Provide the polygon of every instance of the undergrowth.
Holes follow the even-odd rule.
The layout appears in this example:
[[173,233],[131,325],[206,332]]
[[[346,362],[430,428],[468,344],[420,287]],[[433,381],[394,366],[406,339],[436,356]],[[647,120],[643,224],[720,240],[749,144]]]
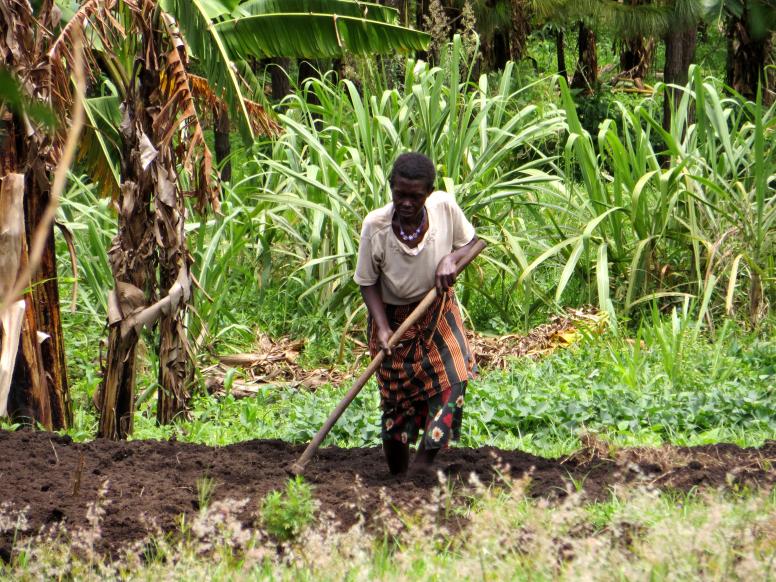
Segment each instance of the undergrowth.
[[[245,502],[220,501],[204,509],[178,533],[152,534],[108,558],[93,551],[101,536],[101,521],[106,511],[99,498],[89,510],[94,515],[86,531],[57,531],[53,537],[44,533],[18,542],[0,566],[0,576],[15,580],[105,578],[144,580],[168,579],[377,580],[503,579],[536,580],[768,580],[773,576],[776,547],[776,495],[763,493],[744,495],[714,493],[663,494],[642,490],[613,491],[608,500],[592,502],[574,491],[558,502],[532,499],[527,494],[531,482],[527,478],[486,489],[475,480],[471,484],[471,503],[452,504],[445,487],[416,516],[398,516],[388,507],[374,513],[391,517],[368,524],[359,519],[350,529],[341,528],[334,515],[321,515],[280,543],[263,528],[237,518]],[[0,514],[0,533],[16,536],[27,528],[23,514],[3,508]],[[451,508],[468,521],[463,528],[452,533],[438,517],[450,514]]]
[[[658,325],[646,324],[634,339],[611,334],[589,336],[570,349],[561,349],[542,359],[515,358],[505,370],[484,370],[469,386],[460,446],[472,447],[490,445],[552,457],[567,454],[579,447],[578,435],[591,431],[619,445],[658,445],[662,443],[693,445],[725,441],[752,447],[776,436],[776,341],[730,329],[712,342],[685,329],[678,352],[664,352],[655,336],[661,333]],[[218,399],[202,392],[193,398],[189,418],[164,427],[156,424],[153,398],[149,398],[136,414],[134,439],[175,439],[211,445],[224,445],[249,439],[274,438],[300,443],[309,441],[350,386],[349,381],[339,386],[324,385],[313,391],[266,384],[254,398],[237,399],[229,394]],[[372,380],[335,426],[325,444],[349,447],[379,445],[379,396]],[[76,424],[68,433],[79,441],[93,438],[96,419],[89,397],[76,399]],[[88,394],[93,388],[94,377],[86,375],[78,380]]]

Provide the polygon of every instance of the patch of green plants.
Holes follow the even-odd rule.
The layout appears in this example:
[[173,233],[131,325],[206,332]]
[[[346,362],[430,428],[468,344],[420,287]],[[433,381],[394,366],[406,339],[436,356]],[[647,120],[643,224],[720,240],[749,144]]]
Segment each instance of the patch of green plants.
[[[713,343],[689,327],[681,328],[681,357],[669,358],[654,338],[661,327],[672,327],[670,318],[645,323],[634,339],[611,334],[588,336],[570,349],[560,349],[541,359],[516,358],[505,371],[485,370],[469,384],[460,446],[474,447],[489,445],[552,457],[568,454],[579,447],[579,434],[591,431],[618,445],[703,444],[724,441],[752,447],[776,436],[776,414],[774,410],[776,378],[776,345],[771,338],[752,335],[731,327]],[[275,438],[298,443],[309,442],[350,386],[348,380],[337,386],[320,386],[316,391],[265,384],[253,398],[235,399],[230,393],[218,399],[206,394],[194,397],[189,417],[163,427],[157,426],[152,409],[142,409],[136,413],[134,438],[169,438],[211,445],[223,445],[251,439]],[[328,437],[325,444],[348,447],[380,445],[379,396],[373,380],[347,409]],[[92,416],[81,415],[80,435]]]
[[285,492],[276,490],[267,494],[261,503],[260,514],[262,527],[279,541],[288,541],[297,537],[305,528],[311,524],[315,516],[315,502],[312,495],[312,488],[298,475],[287,482]]

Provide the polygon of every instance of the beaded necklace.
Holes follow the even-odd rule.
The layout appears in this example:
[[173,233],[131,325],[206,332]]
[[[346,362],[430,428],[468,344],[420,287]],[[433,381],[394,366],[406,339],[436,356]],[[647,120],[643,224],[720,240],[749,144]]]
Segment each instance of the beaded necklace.
[[416,239],[421,233],[426,216],[426,212],[425,207],[423,207],[421,220],[419,226],[412,233],[408,234],[405,233],[402,226],[400,217],[397,212],[397,219],[399,227],[399,234],[401,239],[406,242],[410,242]]

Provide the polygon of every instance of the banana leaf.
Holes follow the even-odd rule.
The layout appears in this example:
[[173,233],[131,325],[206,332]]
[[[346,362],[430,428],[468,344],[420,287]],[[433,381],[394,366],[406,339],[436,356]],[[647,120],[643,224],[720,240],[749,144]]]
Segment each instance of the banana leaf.
[[242,56],[271,57],[279,56],[313,58],[335,58],[347,53],[368,54],[423,50],[427,47],[429,38],[426,34],[396,25],[357,17],[318,13],[277,13],[236,18],[215,25],[216,29],[224,39],[234,54]]

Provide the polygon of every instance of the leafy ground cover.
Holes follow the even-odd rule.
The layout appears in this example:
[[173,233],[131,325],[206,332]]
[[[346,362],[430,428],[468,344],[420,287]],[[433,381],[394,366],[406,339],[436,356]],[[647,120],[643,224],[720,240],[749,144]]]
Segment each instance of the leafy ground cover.
[[[516,448],[541,455],[554,456],[571,453],[579,446],[579,434],[592,431],[615,443],[654,445],[669,443],[690,445],[732,441],[742,446],[758,445],[776,436],[776,343],[770,338],[749,334],[729,326],[713,343],[704,335],[696,335],[689,324],[674,331],[670,319],[647,323],[631,339],[612,334],[586,336],[572,348],[559,350],[542,359],[516,358],[505,371],[482,369],[480,377],[469,385],[461,446],[474,447],[488,445],[509,449]],[[136,415],[134,439],[163,438],[210,445],[225,445],[256,438],[272,438],[297,443],[309,441],[350,385],[348,380],[337,386],[325,385],[313,390],[265,384],[254,398],[217,397],[201,392],[194,399],[189,417],[163,427],[156,425],[153,399],[144,400]],[[379,445],[379,405],[376,387],[371,383],[350,407],[332,432],[326,444],[348,447]],[[74,392],[83,396],[77,401],[76,425],[67,433],[81,441],[92,437],[96,418],[90,399],[99,379],[89,373],[75,377]],[[97,356],[95,346],[77,341],[72,346],[72,361],[89,361]]]

